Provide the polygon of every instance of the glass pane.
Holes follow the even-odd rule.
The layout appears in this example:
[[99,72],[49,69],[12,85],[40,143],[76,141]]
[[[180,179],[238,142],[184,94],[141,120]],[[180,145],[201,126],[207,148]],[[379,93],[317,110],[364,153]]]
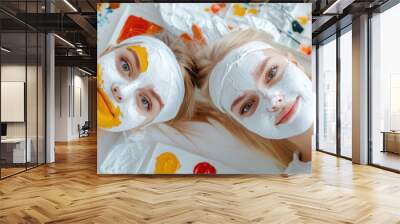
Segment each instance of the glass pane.
[[320,45],[318,52],[318,61],[319,65],[318,78],[318,88],[319,106],[318,110],[319,116],[319,130],[318,137],[319,149],[325,151],[332,153],[336,153],[336,40],[333,40],[324,45]]
[[398,40],[400,39],[400,33],[393,29],[400,20],[400,5],[397,5],[392,8],[380,14],[378,14],[372,18],[372,53],[372,79],[371,83],[372,87],[372,149],[372,163],[393,169],[400,170],[400,107],[399,103],[400,87],[400,64],[398,58],[398,54],[400,47]]
[[37,32],[27,33],[28,42],[27,40],[28,46],[27,79],[27,109],[27,141],[28,145],[27,149],[31,151],[30,156],[31,158],[27,164],[28,168],[32,167],[37,165],[38,156],[37,151],[38,147],[37,138],[38,126],[37,122],[38,108],[37,106],[38,102],[37,97],[38,99],[37,85],[38,77],[38,70],[37,66],[38,62],[38,48],[37,50],[38,42]]
[[[317,92],[316,87],[317,86],[316,81],[316,47],[314,44],[312,47],[312,79],[313,91],[316,92]],[[316,127],[317,123],[315,122],[314,121],[313,127],[314,131],[312,132],[314,133],[312,137],[312,150],[316,150]],[[315,95],[314,102],[316,102],[316,93]]]
[[[0,168],[2,178],[34,166],[45,161],[44,132],[45,134],[45,78],[44,74],[45,54],[44,50],[45,42],[45,36],[22,22],[1,12],[0,17],[4,22],[0,24],[1,55],[2,57],[0,61],[1,69],[1,83],[2,103],[0,108],[2,116],[2,141],[0,147]],[[23,20],[29,16],[24,13],[42,13],[45,9],[45,0],[31,1],[19,0],[15,1],[7,0],[1,0],[0,6]],[[29,19],[39,18],[35,16]]]
[[340,66],[341,70],[340,89],[340,108],[341,130],[341,155],[347,157],[352,158],[352,34],[351,30],[340,37]]
[[40,33],[38,37],[39,38],[38,45],[38,56],[39,60],[38,67],[38,163],[41,164],[45,163],[45,72],[44,68],[45,64],[45,34]]
[[2,177],[8,176],[25,170],[26,161],[30,161],[31,156],[31,151],[26,151],[26,134],[25,109],[26,74],[26,33],[22,32],[18,33],[3,33],[1,35],[1,44],[3,48],[8,50],[1,50],[2,57],[1,58],[1,120],[2,126],[1,155]]

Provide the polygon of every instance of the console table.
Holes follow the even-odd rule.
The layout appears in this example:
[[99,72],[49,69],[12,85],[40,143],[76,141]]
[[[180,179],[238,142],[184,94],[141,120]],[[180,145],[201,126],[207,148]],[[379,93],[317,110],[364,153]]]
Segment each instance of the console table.
[[400,154],[400,131],[383,131],[381,132],[383,135],[383,148],[382,152],[390,152]]
[[[1,155],[2,159],[6,160],[7,163],[12,163],[16,164],[20,163],[31,162],[32,155],[31,152],[31,139],[27,138],[25,142],[25,138],[4,138],[6,139],[1,139]],[[26,153],[25,152],[25,145],[27,142]]]

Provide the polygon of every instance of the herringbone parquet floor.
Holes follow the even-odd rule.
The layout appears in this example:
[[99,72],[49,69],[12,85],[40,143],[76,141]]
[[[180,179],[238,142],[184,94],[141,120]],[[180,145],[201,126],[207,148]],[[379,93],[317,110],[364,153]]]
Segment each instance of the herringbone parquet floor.
[[172,223],[374,223],[400,223],[400,175],[367,166],[352,165],[350,161],[340,159],[321,153],[314,153],[313,174],[288,177],[239,175],[218,177],[134,176],[97,176],[96,171],[96,139],[92,137],[81,141],[57,145],[56,163],[40,167],[7,179],[0,181],[0,223]]

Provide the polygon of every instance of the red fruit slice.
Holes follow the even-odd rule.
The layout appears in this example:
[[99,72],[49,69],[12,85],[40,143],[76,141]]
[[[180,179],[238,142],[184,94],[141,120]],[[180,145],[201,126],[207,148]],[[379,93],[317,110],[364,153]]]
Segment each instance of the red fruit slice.
[[135,16],[131,15],[132,16],[129,16],[124,25],[117,40],[117,43],[124,41],[124,40],[134,36],[147,34],[148,35],[153,35],[159,33],[162,29],[163,28],[159,26],[140,17]]
[[214,14],[219,13],[217,12],[221,10],[221,6],[218,4],[212,4],[211,9],[211,10]]
[[193,172],[195,174],[216,174],[216,170],[214,166],[213,166],[207,162],[200,162],[194,167]]

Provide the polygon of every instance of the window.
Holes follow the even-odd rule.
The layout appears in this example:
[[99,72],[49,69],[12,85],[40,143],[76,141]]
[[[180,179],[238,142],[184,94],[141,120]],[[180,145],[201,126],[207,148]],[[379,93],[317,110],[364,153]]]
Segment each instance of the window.
[[320,45],[318,51],[318,128],[318,149],[324,151],[336,154],[336,75],[336,39],[335,39],[323,45]]
[[352,33],[351,29],[340,36],[340,122],[341,120],[340,129],[340,144],[341,142],[340,150],[340,154],[345,157],[352,158]]
[[393,73],[395,74],[390,74],[390,115],[389,120],[390,130],[400,130],[400,102],[399,98],[400,94],[400,73]]
[[[316,87],[317,89],[317,85],[316,80],[317,82],[316,76],[317,62],[317,58],[316,51],[317,53],[316,47],[314,44],[312,47],[312,80],[313,90],[315,93],[317,92]],[[316,138],[317,128],[317,124],[316,119],[313,125],[314,133],[312,137],[312,150],[316,150],[317,146],[316,145]],[[314,102],[317,102],[316,96],[315,94]]]
[[391,169],[400,170],[400,131],[400,103],[399,99],[400,93],[400,66],[398,52],[400,52],[400,46],[399,44],[400,34],[396,29],[400,20],[400,6],[399,4],[379,14],[374,15],[371,19],[372,42],[371,51],[371,95],[370,102],[371,106],[370,117],[371,123],[370,127],[372,146],[370,157],[372,164],[389,168]]

